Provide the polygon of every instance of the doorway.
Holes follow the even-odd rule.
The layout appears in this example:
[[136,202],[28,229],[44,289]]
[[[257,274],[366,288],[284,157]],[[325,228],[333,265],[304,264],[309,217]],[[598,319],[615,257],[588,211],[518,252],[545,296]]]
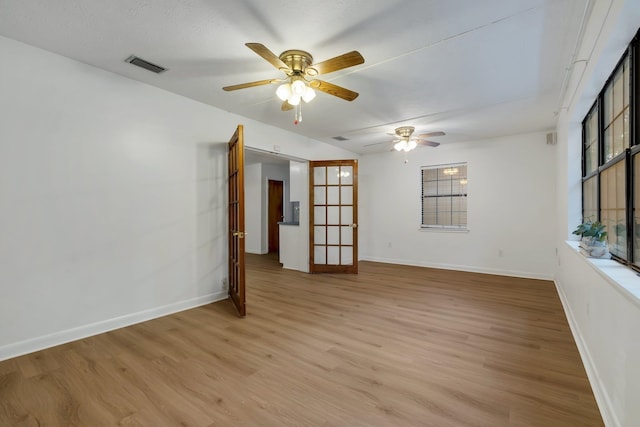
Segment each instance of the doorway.
[[278,223],[284,221],[283,196],[283,181],[268,180],[268,252],[270,253],[274,252],[279,253],[279,227]]

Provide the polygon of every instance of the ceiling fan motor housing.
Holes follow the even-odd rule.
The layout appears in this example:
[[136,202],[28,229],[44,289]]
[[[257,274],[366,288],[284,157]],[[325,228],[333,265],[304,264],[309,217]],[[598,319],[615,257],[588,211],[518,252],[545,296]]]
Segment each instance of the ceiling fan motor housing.
[[403,126],[395,129],[395,133],[400,137],[404,138],[408,138],[411,136],[415,129],[413,126]]
[[[308,66],[312,64],[313,58],[310,53],[300,50],[287,50],[280,54],[279,59],[287,65],[291,69],[289,70],[283,69],[282,71],[290,75],[300,75],[304,73]],[[290,73],[292,69],[293,73]]]

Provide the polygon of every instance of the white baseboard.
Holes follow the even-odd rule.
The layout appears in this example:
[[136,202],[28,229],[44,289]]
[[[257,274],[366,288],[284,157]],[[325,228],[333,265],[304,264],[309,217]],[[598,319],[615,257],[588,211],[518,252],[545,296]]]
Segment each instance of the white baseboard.
[[218,292],[183,301],[130,314],[82,326],[19,342],[6,345],[0,347],[0,361],[12,358],[84,338],[157,318],[225,299],[228,295],[228,290]]
[[603,383],[598,372],[575,318],[562,287],[557,280],[554,280],[555,285],[564,310],[573,336],[575,341],[584,366],[604,423],[608,427],[622,427],[616,415]]
[[360,257],[359,261],[368,261],[393,264],[405,265],[432,268],[450,270],[461,271],[485,274],[490,274],[504,276],[545,280],[553,280],[553,276],[529,272],[495,269],[470,266],[422,262],[407,260],[402,260],[385,258],[371,257],[366,256],[364,257]]

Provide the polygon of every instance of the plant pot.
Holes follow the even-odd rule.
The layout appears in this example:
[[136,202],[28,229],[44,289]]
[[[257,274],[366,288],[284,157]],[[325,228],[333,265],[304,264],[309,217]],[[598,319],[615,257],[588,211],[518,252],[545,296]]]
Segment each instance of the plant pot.
[[579,247],[581,253],[588,257],[597,258],[610,258],[610,254],[608,248],[607,241],[602,241],[595,239],[591,237],[583,237],[580,242]]

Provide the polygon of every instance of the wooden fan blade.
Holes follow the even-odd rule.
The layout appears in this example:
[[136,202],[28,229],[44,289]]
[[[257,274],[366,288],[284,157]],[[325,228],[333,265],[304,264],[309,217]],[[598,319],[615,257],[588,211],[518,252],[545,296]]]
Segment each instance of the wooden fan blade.
[[439,132],[432,132],[423,134],[415,135],[415,137],[420,138],[425,138],[438,136],[442,136],[446,135],[445,132],[437,131]]
[[360,95],[358,93],[342,87],[329,83],[325,81],[317,80],[312,80],[309,85],[314,88],[334,96],[344,99],[348,101],[352,101]]
[[364,147],[368,147],[380,145],[385,144],[389,144],[393,142],[394,141],[383,141],[385,142],[381,142],[369,144],[362,146]]
[[290,104],[289,104],[287,100],[283,101],[281,108],[282,111],[288,111],[293,109],[295,107]]
[[276,68],[285,72],[291,71],[291,69],[276,55],[266,47],[259,43],[245,43],[245,45],[271,64]]
[[231,91],[241,89],[258,86],[276,83],[283,81],[280,79],[270,79],[268,80],[263,80],[251,82],[223,87],[223,90],[227,91]]
[[426,140],[416,140],[417,144],[422,145],[430,146],[432,147],[436,147],[440,145],[440,143]]
[[364,63],[364,59],[360,53],[356,51],[352,51],[341,55],[307,67],[305,71],[305,74],[312,77],[317,75],[330,73],[336,71],[346,68]]

